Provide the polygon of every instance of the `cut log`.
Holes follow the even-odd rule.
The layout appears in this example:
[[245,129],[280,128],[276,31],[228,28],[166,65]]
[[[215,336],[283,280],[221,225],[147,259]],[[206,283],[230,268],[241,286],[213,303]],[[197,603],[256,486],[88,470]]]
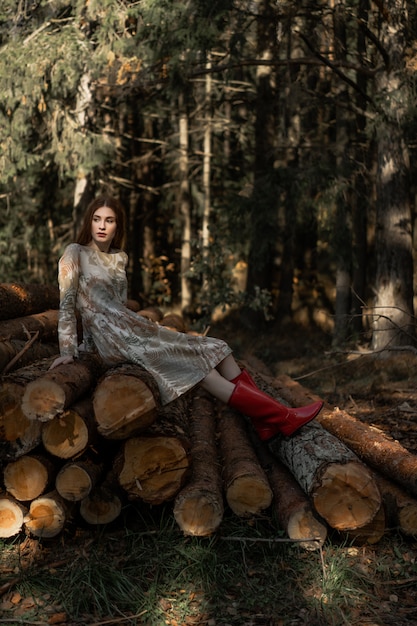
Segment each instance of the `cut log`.
[[23,505],[8,494],[2,493],[0,496],[0,538],[7,538],[15,536],[22,530],[25,516],[27,515],[27,509]]
[[63,499],[55,490],[49,493],[41,496],[32,501],[28,512],[24,519],[24,524],[27,530],[33,535],[40,538],[52,538],[61,533],[72,512],[70,504]]
[[0,319],[5,320],[43,312],[50,309],[59,309],[59,291],[58,287],[39,284],[2,283],[0,286]]
[[417,500],[408,493],[400,486],[387,479],[379,474],[375,474],[377,484],[381,493],[385,510],[387,525],[390,528],[396,528],[405,535],[413,537],[417,537]]
[[122,501],[118,495],[112,492],[106,491],[100,488],[94,490],[91,494],[81,501],[80,506],[80,513],[82,517],[88,524],[95,525],[102,525],[109,524],[118,518],[122,509]]
[[272,491],[267,477],[259,461],[247,432],[246,425],[241,416],[228,408],[224,408],[219,419],[220,447],[223,465],[223,477],[226,499],[232,511],[239,517],[250,517],[259,514],[269,507],[272,501]]
[[327,537],[327,527],[324,521],[320,521],[311,504],[310,500],[286,466],[281,462],[264,446],[253,437],[253,444],[261,463],[267,474],[274,498],[272,503],[274,516],[280,528],[285,531],[289,538],[297,541],[297,545],[306,550],[312,551],[322,547]]
[[[342,441],[364,462],[382,474],[389,480],[394,480],[412,494],[417,495],[417,455],[411,453],[398,442],[389,437],[378,428],[364,423],[350,415],[346,412],[338,409],[332,410],[328,407],[324,407],[316,420],[327,430]],[[280,376],[276,381],[280,388],[285,386],[287,398],[290,394],[293,400],[306,401],[306,396],[303,389],[299,384],[284,376]]]
[[339,539],[345,543],[352,543],[358,545],[363,545],[368,544],[373,545],[379,542],[385,534],[386,528],[386,520],[385,509],[382,504],[380,508],[372,520],[367,524],[359,528],[345,532],[339,533]]
[[97,433],[95,425],[92,398],[86,397],[73,405],[61,414],[43,425],[41,437],[44,448],[51,454],[62,459],[70,459],[80,454],[85,451],[88,445],[94,444]]
[[94,413],[98,431],[103,437],[111,439],[122,439],[145,430],[155,421],[160,403],[159,391],[154,379],[148,372],[138,365],[128,364],[122,364],[108,370],[99,381],[94,391],[93,400]]
[[[278,437],[267,443],[271,452],[288,467],[301,487],[311,499],[317,513],[332,527],[338,530],[352,530],[368,524],[375,516],[381,505],[381,496],[371,472],[345,444],[326,430],[315,421],[306,425],[291,437]],[[276,380],[266,375],[257,375],[252,373],[259,387],[278,401],[285,404],[283,389],[277,390],[278,384]]]
[[29,419],[37,419],[42,422],[46,422],[61,414],[66,409],[89,391],[96,383],[99,377],[106,368],[100,358],[96,355],[84,353],[73,363],[60,365],[52,370],[47,371],[41,376],[27,385],[22,400],[22,410]]
[[[271,451],[286,465],[302,488],[311,499],[316,511],[329,525],[337,530],[354,530],[370,523],[381,507],[381,496],[371,471],[356,455],[349,447],[321,426],[317,420],[306,425],[291,437],[276,438],[267,443]],[[265,375],[255,377],[257,384],[267,393],[283,403],[282,391],[278,392],[273,379]]]
[[55,356],[57,352],[57,346],[50,344],[43,344],[38,341],[29,340],[27,343],[19,340],[0,341],[0,372],[5,372],[12,371],[30,364],[41,359]]
[[83,457],[83,459],[69,462],[64,465],[57,474],[55,482],[56,491],[66,500],[72,502],[77,502],[82,500],[89,495],[101,477],[103,470],[103,464],[99,464],[87,457]]
[[58,334],[57,332],[59,311],[55,309],[50,310],[43,310],[43,312],[7,320],[5,321],[0,321],[0,341],[7,341],[12,339],[17,340],[26,340],[37,332],[39,338],[46,342],[52,342],[56,343]]
[[190,454],[192,461],[192,473],[186,484],[176,496],[173,511],[174,517],[178,525],[185,535],[194,536],[208,536],[217,530],[223,518],[224,509],[223,500],[221,470],[216,442],[215,420],[215,408],[213,399],[200,390],[193,394],[190,410],[190,433],[191,447]]
[[188,475],[190,463],[187,450],[184,445],[183,440],[175,437],[153,436],[144,436],[128,438],[124,443],[120,454],[116,457],[114,466],[118,475],[120,485],[126,493],[130,501],[139,499],[150,504],[159,504],[173,499],[182,487]]
[[41,424],[31,420],[23,413],[21,405],[22,399],[26,385],[46,372],[52,360],[47,359],[16,371],[2,378],[0,385],[0,458],[6,461],[12,461],[35,449],[41,441]]
[[6,489],[16,500],[26,502],[34,499],[41,495],[48,487],[52,482],[55,475],[55,470],[51,461],[38,455],[30,455],[26,454],[15,461],[8,463],[4,470],[4,485]]
[[80,502],[80,514],[87,523],[94,525],[102,525],[111,523],[120,515],[122,508],[122,499],[119,493],[120,487],[115,476],[111,470],[101,484],[95,486],[91,493]]

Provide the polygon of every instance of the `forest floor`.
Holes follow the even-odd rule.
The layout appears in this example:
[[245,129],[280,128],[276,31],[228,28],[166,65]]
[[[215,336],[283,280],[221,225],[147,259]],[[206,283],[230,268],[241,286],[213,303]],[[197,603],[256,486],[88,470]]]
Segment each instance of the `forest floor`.
[[[404,537],[393,528],[375,545],[341,545],[329,538],[320,555],[316,552],[299,552],[284,544],[277,546],[254,545],[244,548],[225,541],[213,557],[217,544],[186,538],[182,544],[178,531],[164,528],[164,541],[158,550],[155,537],[151,553],[146,552],[145,539],[141,539],[142,561],[148,583],[159,577],[159,585],[165,580],[163,570],[176,542],[175,550],[200,550],[199,566],[208,578],[211,566],[207,559],[215,558],[216,576],[234,576],[237,580],[219,583],[218,595],[211,598],[211,608],[196,608],[200,592],[194,592],[188,607],[184,610],[185,570],[196,580],[202,571],[194,572],[196,565],[189,553],[174,576],[181,589],[160,600],[160,617],[138,617],[140,611],[118,609],[88,614],[79,607],[73,614],[61,597],[60,602],[51,590],[42,592],[42,601],[36,600],[33,588],[22,577],[22,562],[45,578],[46,572],[53,577],[61,577],[61,569],[92,555],[92,546],[97,540],[97,534],[85,530],[44,543],[28,538],[6,545],[0,563],[3,568],[0,584],[0,624],[46,626],[50,624],[112,626],[116,624],[225,626],[409,626],[417,623],[417,537]],[[382,355],[369,354],[364,347],[340,352],[332,349],[326,334],[306,332],[294,328],[278,335],[242,337],[235,335],[231,343],[233,325],[212,333],[228,339],[238,356],[255,366],[268,368],[271,374],[287,374],[332,406],[342,408],[353,416],[379,428],[417,455],[417,355],[410,351],[386,353]],[[126,531],[119,528],[102,532],[100,542],[106,549],[105,559],[120,569],[133,555],[126,556]],[[67,585],[67,594],[75,584],[80,594],[83,581],[62,579],[61,587]],[[164,561],[149,567],[155,551],[165,552]],[[242,520],[240,535],[247,535],[252,532],[250,523]],[[270,529],[268,515],[263,524]],[[216,583],[211,579],[212,592]],[[230,534],[229,527],[222,532]],[[146,595],[152,595],[149,586]]]

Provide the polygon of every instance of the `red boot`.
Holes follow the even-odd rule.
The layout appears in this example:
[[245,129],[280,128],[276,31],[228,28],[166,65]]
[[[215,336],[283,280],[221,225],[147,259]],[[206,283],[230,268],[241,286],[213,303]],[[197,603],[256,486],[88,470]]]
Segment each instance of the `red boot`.
[[247,384],[243,379],[238,379],[230,399],[228,403],[230,407],[239,411],[249,417],[261,440],[265,441],[278,434],[289,436],[296,432],[298,429],[312,420],[317,416],[323,405],[321,401],[299,408],[290,408],[281,404],[257,388]]
[[256,384],[248,372],[244,369],[242,369],[239,375],[230,381],[231,382],[235,384],[239,381],[239,380],[252,387],[257,388]]

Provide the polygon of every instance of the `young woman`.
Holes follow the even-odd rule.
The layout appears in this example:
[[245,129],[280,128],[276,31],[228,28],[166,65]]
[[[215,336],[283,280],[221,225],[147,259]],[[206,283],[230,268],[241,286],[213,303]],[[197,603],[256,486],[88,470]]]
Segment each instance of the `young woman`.
[[153,375],[159,387],[162,404],[168,403],[198,384],[218,399],[249,417],[262,440],[267,440],[278,434],[289,436],[314,418],[321,409],[323,403],[319,402],[300,408],[287,408],[258,389],[247,372],[239,368],[228,345],[220,339],[185,334],[167,329],[126,308],[127,292],[126,266],[128,258],[123,249],[125,234],[125,214],[118,201],[110,196],[102,195],[93,200],[88,207],[76,242],[67,246],[59,262],[60,311],[58,327],[60,354],[50,368],[73,361],[79,354],[76,311],[81,315],[83,329],[83,350],[96,350],[105,362],[110,365],[122,362],[131,362],[141,365]]

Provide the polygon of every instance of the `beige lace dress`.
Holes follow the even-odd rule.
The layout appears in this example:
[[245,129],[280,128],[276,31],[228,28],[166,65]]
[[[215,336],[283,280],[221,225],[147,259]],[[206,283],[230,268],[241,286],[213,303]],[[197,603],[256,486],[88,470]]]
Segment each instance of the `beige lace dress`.
[[128,258],[125,252],[118,250],[111,250],[107,253],[77,244],[69,244],[59,262],[60,313],[58,327],[61,356],[78,356],[78,349],[76,310],[81,314],[85,349],[97,351],[106,363],[132,362],[142,366],[153,375],[159,387],[162,403],[166,404],[187,391],[198,383],[231,352],[230,347],[221,339],[189,335],[164,328],[128,309],[125,305],[127,297],[126,267]]

